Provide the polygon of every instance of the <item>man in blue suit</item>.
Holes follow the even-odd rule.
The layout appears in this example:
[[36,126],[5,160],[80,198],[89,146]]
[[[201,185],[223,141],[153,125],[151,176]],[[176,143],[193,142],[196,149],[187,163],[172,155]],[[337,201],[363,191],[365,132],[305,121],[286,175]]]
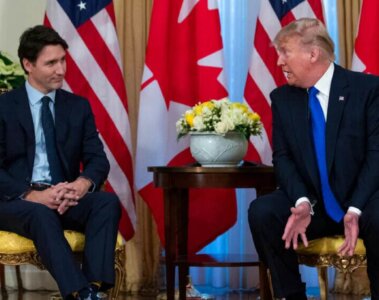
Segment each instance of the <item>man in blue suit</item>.
[[376,245],[379,234],[379,77],[348,71],[334,64],[334,45],[322,23],[315,19],[300,19],[284,27],[277,35],[274,42],[278,55],[278,64],[286,75],[288,84],[276,89],[271,93],[273,120],[273,160],[278,186],[276,191],[253,201],[249,209],[249,221],[255,245],[261,260],[268,266],[271,275],[275,297],[296,300],[306,299],[305,286],[301,281],[295,251],[299,238],[306,246],[309,239],[336,234],[344,234],[345,240],[339,251],[343,255],[353,255],[358,236],[362,237],[366,246],[368,269],[372,299],[379,299],[379,254]]
[[[104,293],[98,292],[112,287],[114,283],[114,252],[120,215],[119,199],[114,194],[99,191],[108,174],[109,164],[100,141],[90,106],[87,100],[61,89],[66,69],[66,55],[67,43],[52,29],[39,25],[25,31],[21,37],[18,52],[21,63],[28,76],[25,86],[0,96],[0,229],[14,232],[33,240],[44,265],[55,279],[62,294],[66,299],[100,299]],[[63,234],[63,229],[71,229],[84,232],[86,240],[82,269],[75,260],[72,252]]]

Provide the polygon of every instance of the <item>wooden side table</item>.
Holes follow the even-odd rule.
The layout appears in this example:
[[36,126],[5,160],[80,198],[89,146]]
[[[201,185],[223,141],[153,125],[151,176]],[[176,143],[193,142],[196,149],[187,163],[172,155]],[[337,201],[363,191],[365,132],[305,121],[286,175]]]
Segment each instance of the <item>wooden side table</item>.
[[207,255],[187,255],[187,251],[189,192],[189,188],[256,188],[257,196],[275,190],[275,177],[272,167],[250,164],[246,163],[239,167],[216,167],[182,166],[176,167],[156,166],[148,167],[148,171],[154,173],[154,185],[163,189],[164,197],[165,239],[166,243],[165,248],[165,255],[167,290],[167,300],[174,300],[175,278],[175,267],[178,266],[179,270],[179,290],[180,300],[186,300],[186,281],[190,266],[219,266],[223,267],[238,266],[259,266],[260,282],[260,291],[261,299],[271,299],[271,295],[267,279],[266,269],[256,256],[250,255],[240,255],[236,256],[230,255],[211,256]]

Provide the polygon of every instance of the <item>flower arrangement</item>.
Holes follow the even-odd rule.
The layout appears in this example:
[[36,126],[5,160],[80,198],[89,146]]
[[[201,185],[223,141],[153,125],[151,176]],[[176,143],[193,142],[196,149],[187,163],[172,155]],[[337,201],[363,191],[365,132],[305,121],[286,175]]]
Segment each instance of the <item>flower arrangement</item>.
[[239,132],[247,139],[252,135],[261,135],[262,125],[260,120],[260,116],[256,113],[251,112],[246,104],[243,103],[231,102],[227,97],[220,100],[212,100],[195,105],[192,109],[186,111],[180,119],[176,122],[176,127],[178,135],[178,139],[191,132],[214,132],[223,135],[230,131]]
[[24,72],[20,64],[13,62],[11,57],[7,54],[1,51],[0,52],[0,89],[11,89],[19,86],[25,81],[25,77]]

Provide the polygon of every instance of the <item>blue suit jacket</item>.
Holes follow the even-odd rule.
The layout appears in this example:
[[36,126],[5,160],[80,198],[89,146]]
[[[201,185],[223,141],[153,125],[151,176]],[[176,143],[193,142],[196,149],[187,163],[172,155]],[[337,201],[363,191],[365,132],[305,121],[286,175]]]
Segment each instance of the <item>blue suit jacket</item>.
[[[57,90],[55,105],[55,122],[58,153],[61,159],[66,181],[73,181],[80,175],[90,178],[99,188],[109,173],[109,164],[103,149],[103,145],[99,138],[90,106],[87,100],[63,90]],[[15,198],[27,190],[31,181],[35,151],[35,137],[33,123],[26,90],[24,86],[0,96],[0,200],[7,201]]]
[[[328,107],[326,130],[326,144],[327,166],[331,188],[342,207],[346,210],[350,205],[363,210],[367,201],[379,197],[379,78],[377,77],[346,70],[336,65],[332,81]],[[307,90],[286,85],[274,90],[271,94],[273,118],[273,159],[275,170],[280,188],[286,192],[290,199],[294,201],[303,196],[307,196],[311,199],[321,200],[321,194],[320,183],[311,134]]]

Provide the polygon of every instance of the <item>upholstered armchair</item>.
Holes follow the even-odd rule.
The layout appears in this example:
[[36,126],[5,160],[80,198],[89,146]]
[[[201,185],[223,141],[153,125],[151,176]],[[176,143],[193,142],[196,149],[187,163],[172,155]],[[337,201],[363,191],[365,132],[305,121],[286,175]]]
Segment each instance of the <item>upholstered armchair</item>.
[[[36,266],[41,269],[45,269],[40,259],[32,241],[17,234],[5,231],[0,231],[0,273],[1,291],[3,295],[7,294],[5,286],[4,265],[12,265],[16,266],[16,273],[19,292],[22,293],[23,287],[19,267],[22,264],[31,264]],[[115,263],[116,279],[114,288],[110,292],[110,299],[116,299],[125,276],[125,271],[124,267],[125,265],[125,246],[120,235],[119,234],[115,248]],[[70,230],[65,230],[64,233],[67,240],[71,248],[75,254],[80,260],[84,247],[85,239],[84,234]]]

